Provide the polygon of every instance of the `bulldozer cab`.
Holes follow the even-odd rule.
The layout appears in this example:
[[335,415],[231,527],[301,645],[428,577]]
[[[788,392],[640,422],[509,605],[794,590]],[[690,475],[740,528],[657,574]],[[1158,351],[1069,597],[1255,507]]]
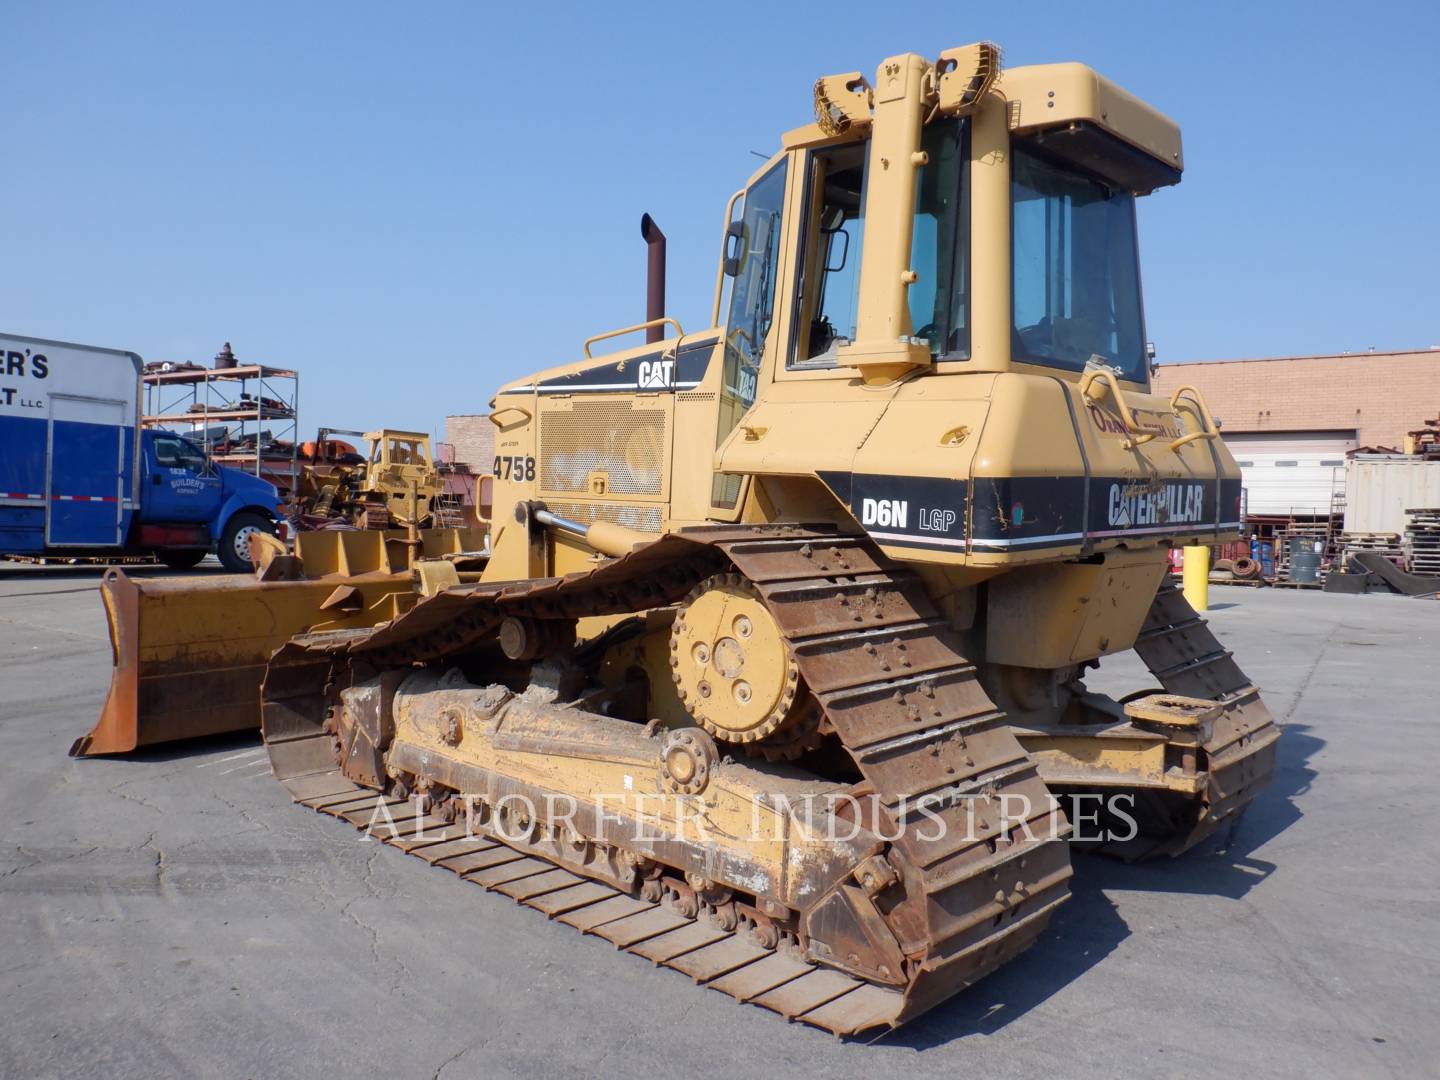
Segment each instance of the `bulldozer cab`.
[[[864,529],[894,557],[976,569],[1073,558],[1183,535],[1218,540],[1238,529],[1239,473],[1199,392],[1184,387],[1170,399],[1153,398],[1138,260],[1136,201],[1181,179],[1180,130],[1171,120],[1080,63],[1000,70],[993,46],[946,50],[934,61],[910,53],[883,61],[872,82],[856,71],[817,80],[815,122],[792,131],[728,205],[710,328],[592,359],[591,344],[641,327],[601,335],[586,344],[587,359],[504,387],[494,402],[497,436],[496,521],[533,502],[583,526],[605,521],[646,536],[689,524],[787,518]],[[549,536],[543,559],[530,525],[498,539],[494,575],[517,576],[581,565],[595,554],[587,545]]]
[[[723,272],[731,278],[726,340],[735,370],[758,373],[763,346],[770,345],[771,380],[826,369],[879,386],[903,376],[1039,369],[1076,380],[1088,367],[1102,367],[1141,389],[1149,384],[1135,222],[1136,196],[1179,180],[1179,132],[1169,121],[1078,64],[1008,71],[1003,86],[950,116],[940,109],[904,141],[905,164],[894,167],[881,142],[881,109],[847,140],[817,124],[788,134],[786,148],[743,191],[738,215],[728,228]],[[1056,105],[1056,90],[1076,80],[1090,84],[1092,101],[1123,97],[1134,107],[1133,124],[1108,131],[1095,116],[1027,131],[1011,120]],[[1172,164],[1147,156],[1134,143],[1140,140],[1169,145]],[[1062,100],[1071,114],[1096,109]]]
[[370,443],[361,520],[379,528],[393,522],[411,521],[423,527],[431,521],[433,513],[432,502],[442,491],[438,471],[431,456],[429,436],[423,433],[384,429],[364,434]]
[[[925,344],[933,364],[972,360],[970,294],[973,265],[988,275],[1010,273],[1013,312],[1009,359],[1060,371],[1079,372],[1094,360],[1118,368],[1129,382],[1146,385],[1143,313],[1140,304],[1134,193],[1107,185],[1092,172],[1044,152],[1040,141],[1014,140],[1011,161],[1011,251],[973,252],[965,178],[969,171],[970,123],[963,119],[932,123],[922,134],[919,153],[926,159],[916,172],[909,287],[900,326]],[[801,157],[802,215],[796,234],[796,311],[788,367],[801,370],[838,367],[841,349],[856,343],[864,240],[868,165],[864,143],[818,148]]]
[[370,441],[369,468],[374,486],[379,487],[384,482],[402,484],[410,479],[423,479],[432,467],[428,434],[388,430],[365,433],[365,438]]

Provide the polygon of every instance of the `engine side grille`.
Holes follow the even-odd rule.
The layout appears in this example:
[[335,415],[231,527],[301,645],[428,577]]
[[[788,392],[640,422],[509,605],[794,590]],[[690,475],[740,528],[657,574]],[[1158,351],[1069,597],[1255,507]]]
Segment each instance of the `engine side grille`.
[[638,408],[629,402],[576,403],[571,411],[542,412],[540,427],[540,491],[545,492],[578,493],[588,491],[588,476],[595,471],[608,472],[608,492],[619,495],[663,495],[663,466],[669,437],[667,411],[662,408]]

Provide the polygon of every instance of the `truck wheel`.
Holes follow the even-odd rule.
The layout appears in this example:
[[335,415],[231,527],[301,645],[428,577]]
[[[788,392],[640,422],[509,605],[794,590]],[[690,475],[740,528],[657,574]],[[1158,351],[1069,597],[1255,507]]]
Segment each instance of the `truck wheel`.
[[205,558],[207,551],[203,549],[161,549],[154,554],[165,565],[172,569],[181,570],[193,568]]
[[230,573],[246,573],[252,569],[248,548],[249,537],[257,532],[263,532],[273,536],[277,530],[273,522],[260,514],[249,512],[241,512],[233,515],[226,524],[218,545],[217,554],[224,568]]

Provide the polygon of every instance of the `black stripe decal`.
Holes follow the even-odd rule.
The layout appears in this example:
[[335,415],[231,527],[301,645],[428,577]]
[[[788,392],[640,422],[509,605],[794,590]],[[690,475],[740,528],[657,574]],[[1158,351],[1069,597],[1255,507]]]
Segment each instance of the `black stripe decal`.
[[850,508],[852,514],[871,535],[882,542],[963,551],[966,543],[965,529],[967,516],[968,484],[965,480],[933,477],[885,476],[822,471],[819,476]]
[[684,344],[671,361],[666,359],[664,349],[616,362],[604,363],[563,376],[543,380],[538,383],[508,388],[503,393],[534,391],[541,393],[575,393],[658,392],[694,389],[704,380],[718,338]]
[[1092,478],[1088,486],[1081,476],[977,478],[972,482],[939,478],[891,476],[827,471],[818,474],[873,538],[885,544],[953,551],[998,552],[1071,547],[1115,538],[1156,536],[1197,537],[1239,529],[1240,481],[1193,478],[1140,481],[1125,477]]

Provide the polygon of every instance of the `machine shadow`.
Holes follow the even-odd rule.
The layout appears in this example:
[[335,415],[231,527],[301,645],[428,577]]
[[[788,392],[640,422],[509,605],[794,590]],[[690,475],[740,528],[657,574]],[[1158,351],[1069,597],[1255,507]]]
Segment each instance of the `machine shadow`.
[[1270,783],[1236,820],[1184,855],[1128,864],[1093,855],[1078,855],[1075,861],[1076,875],[1093,879],[1100,888],[1215,895],[1237,900],[1277,870],[1276,863],[1255,857],[1253,853],[1296,822],[1302,815],[1294,799],[1308,792],[1316,774],[1308,762],[1325,743],[1306,724],[1285,724],[1277,752],[1276,768]]
[[1247,807],[1240,820],[1180,857],[1129,863],[1072,849],[1074,872],[1071,899],[1061,907],[1044,934],[1025,953],[969,990],[908,1025],[875,1041],[922,1050],[974,1034],[992,1034],[1035,1007],[1100,962],[1131,933],[1108,894],[1113,891],[1146,891],[1214,895],[1237,900],[1279,868],[1273,863],[1252,854],[1303,816],[1293,799],[1308,792],[1316,774],[1308,762],[1324,744],[1305,724],[1286,724],[1278,749],[1276,770],[1269,786]]
[[0,560],[0,581],[21,581],[33,579],[50,580],[69,580],[97,586],[104,574],[111,569],[122,570],[128,577],[143,578],[170,577],[210,577],[225,574],[224,568],[217,562],[209,560],[196,567],[185,569],[173,569],[160,564],[127,564],[123,563],[71,565],[56,563],[45,565],[29,564]]
[[258,722],[253,730],[221,733],[181,740],[148,747],[142,747],[126,753],[109,755],[96,755],[98,759],[120,760],[139,763],[163,763],[185,760],[206,754],[243,751],[263,746]]
[[1131,932],[1101,884],[1076,869],[1070,900],[1059,909],[1047,929],[1029,950],[970,989],[896,1031],[889,1032],[876,1042],[919,1050],[928,1049],[970,1035],[991,1035],[1043,1002],[1107,957]]

